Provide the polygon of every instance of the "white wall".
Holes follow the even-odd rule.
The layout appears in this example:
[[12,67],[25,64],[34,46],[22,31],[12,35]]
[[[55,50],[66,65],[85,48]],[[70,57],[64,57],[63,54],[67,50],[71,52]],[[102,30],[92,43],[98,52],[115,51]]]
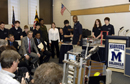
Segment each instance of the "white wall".
[[[28,18],[29,20],[28,15],[29,17],[28,10],[28,2],[29,4],[28,0],[20,0],[20,20],[21,24],[20,25],[23,30],[24,30],[24,25],[28,25],[29,27],[29,28],[33,26],[34,25],[29,25]],[[10,29],[12,26],[11,25],[13,24],[6,24],[5,27],[6,28]],[[50,24],[44,24],[47,26],[48,30],[51,26]],[[38,7],[39,7],[39,6],[38,5]]]
[[[69,11],[81,9],[93,8],[98,7],[109,6],[113,5],[124,4],[129,3],[129,0],[53,0],[53,18],[54,22],[58,25],[56,26],[62,27],[64,26],[63,22],[66,18],[67,19],[71,22],[71,26],[73,27],[73,24],[72,17],[68,11],[66,9],[63,16],[60,14],[61,7],[61,3],[63,3]],[[120,27],[124,26],[126,30],[127,29],[130,29],[130,22],[129,24],[130,18],[130,13],[128,12],[124,13],[119,13],[103,14],[87,15],[82,15],[78,16],[80,23],[82,24],[83,28],[86,28],[92,30],[92,28],[94,24],[95,19],[100,19],[103,25],[104,23],[104,18],[106,17],[110,17],[111,21],[111,24],[113,24],[115,28],[115,32],[117,36],[118,32],[118,31]],[[123,32],[120,34],[123,35]]]

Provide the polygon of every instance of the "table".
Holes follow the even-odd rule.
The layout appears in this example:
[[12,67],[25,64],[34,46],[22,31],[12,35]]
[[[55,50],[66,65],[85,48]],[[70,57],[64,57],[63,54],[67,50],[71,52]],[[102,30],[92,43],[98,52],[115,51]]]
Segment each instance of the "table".
[[63,62],[62,62],[64,59],[64,54],[68,52],[67,51],[71,50],[72,48],[73,50],[73,46],[71,45],[66,45],[62,44],[60,50],[60,52],[59,63],[63,64]]

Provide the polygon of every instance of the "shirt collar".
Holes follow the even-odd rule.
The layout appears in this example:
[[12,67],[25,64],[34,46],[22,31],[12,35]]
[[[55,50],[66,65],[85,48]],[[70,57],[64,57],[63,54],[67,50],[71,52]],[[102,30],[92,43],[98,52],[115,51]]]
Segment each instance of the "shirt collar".
[[5,31],[3,30],[5,29],[1,30],[3,29],[0,29],[1,31]]
[[17,30],[19,29],[15,27],[16,31]]
[[2,68],[1,72],[8,75],[12,77],[15,77],[15,74],[12,73],[4,70]]

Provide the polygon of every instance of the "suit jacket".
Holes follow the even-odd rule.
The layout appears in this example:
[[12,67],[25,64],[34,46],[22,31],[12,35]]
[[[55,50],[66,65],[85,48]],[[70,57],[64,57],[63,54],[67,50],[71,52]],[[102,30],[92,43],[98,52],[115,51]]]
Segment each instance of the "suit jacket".
[[[46,49],[47,45],[45,43],[43,39],[40,39],[40,40],[42,43],[44,47],[44,51],[46,51]],[[41,50],[38,48],[38,42],[36,38],[34,38],[35,43],[39,51]]]
[[[14,46],[18,52],[19,49],[19,45],[18,42],[14,41],[12,46]],[[10,45],[10,41],[8,39],[8,45]]]
[[[28,41],[27,36],[25,37],[23,37],[22,40],[20,52],[20,54],[25,55],[25,54],[29,54],[28,50],[29,44],[28,46]],[[34,41],[33,37],[31,40],[31,53],[33,50],[34,49],[36,53],[39,53]]]

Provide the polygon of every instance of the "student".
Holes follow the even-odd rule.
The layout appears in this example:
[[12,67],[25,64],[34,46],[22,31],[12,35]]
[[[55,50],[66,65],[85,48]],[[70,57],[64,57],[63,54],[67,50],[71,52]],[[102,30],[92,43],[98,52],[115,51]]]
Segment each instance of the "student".
[[8,38],[8,33],[9,33],[8,29],[5,28],[5,26],[4,22],[0,22],[0,39],[4,39],[7,40]]
[[63,35],[63,41],[64,43],[68,43],[72,41],[69,39],[73,37],[73,34],[72,36],[70,31],[67,30],[72,28],[71,27],[69,24],[69,22],[70,21],[66,20],[64,22]]
[[[108,31],[109,32],[108,35],[114,35],[115,34],[114,31],[114,27],[111,23],[110,25],[110,19],[111,18],[107,17],[104,19],[105,25],[103,25],[101,30],[104,31]],[[106,33],[103,33],[103,38],[106,38]]]
[[36,27],[33,31],[33,37],[35,37],[36,33],[40,33],[40,34],[42,38],[42,31],[40,29],[40,24],[38,23],[36,23]]
[[102,28],[101,21],[98,19],[96,19],[94,26],[92,30],[92,35],[94,39],[100,39],[101,35],[100,36],[101,30],[101,26]]
[[22,33],[23,37],[27,36],[27,32],[30,30],[28,30],[28,26],[26,24],[24,27],[24,31]]
[[59,32],[57,28],[56,27],[55,23],[53,21],[52,26],[52,27],[49,31],[49,41],[52,51],[52,57],[53,59],[55,55],[54,52],[54,47],[56,47],[57,57],[59,57],[59,44],[58,44],[60,41]]
[[15,40],[19,40],[22,39],[23,35],[22,34],[22,29],[20,27],[20,22],[19,21],[15,21],[15,27],[11,28],[10,30],[10,34],[14,35]]

